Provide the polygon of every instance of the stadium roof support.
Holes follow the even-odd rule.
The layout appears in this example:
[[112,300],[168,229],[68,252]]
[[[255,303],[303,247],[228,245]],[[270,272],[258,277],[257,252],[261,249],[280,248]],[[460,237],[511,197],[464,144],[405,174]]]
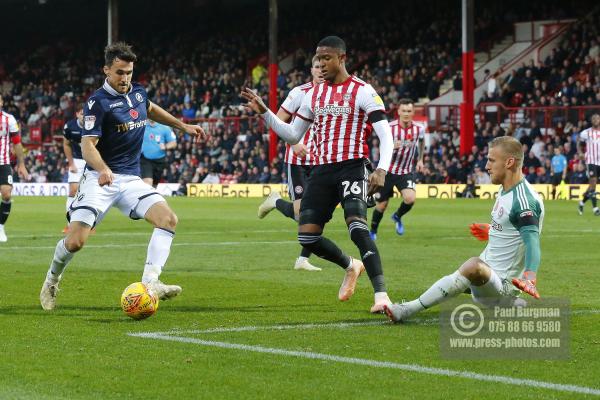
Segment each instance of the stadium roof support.
[[462,0],[462,63],[463,77],[462,90],[463,100],[460,106],[460,154],[465,155],[469,154],[474,143],[474,90],[475,86],[474,75],[474,31],[473,27],[474,11],[474,0]]
[[[277,49],[278,27],[278,0],[269,0],[269,107],[273,112],[277,113],[277,85],[278,63]],[[277,151],[278,137],[272,129],[270,130],[269,151],[269,161],[272,161],[277,155]]]
[[109,0],[108,3],[107,15],[108,19],[107,28],[107,44],[109,45],[118,40],[118,32],[119,28],[118,23],[118,0]]

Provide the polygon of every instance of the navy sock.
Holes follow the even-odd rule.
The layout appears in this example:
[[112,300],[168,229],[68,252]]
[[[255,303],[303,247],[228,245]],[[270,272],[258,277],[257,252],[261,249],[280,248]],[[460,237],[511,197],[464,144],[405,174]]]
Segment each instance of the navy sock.
[[371,224],[371,231],[375,233],[377,232],[379,223],[382,219],[384,213],[374,208],[373,212]]
[[295,220],[294,210],[292,201],[291,203],[282,199],[278,199],[276,202],[276,207],[283,215],[287,217]]
[[11,206],[12,202],[10,201],[11,200],[7,201],[2,200],[0,203],[0,225],[4,225],[7,220],[9,216],[11,210]]
[[404,202],[402,202],[396,213],[400,219],[407,213],[412,209],[414,203],[412,204],[407,204]]
[[359,221],[353,221],[348,226],[350,233],[351,240],[353,241],[359,250],[360,255],[374,290],[374,292],[386,292],[385,282],[384,282],[382,265],[380,256],[377,247],[371,238],[366,223]]
[[350,257],[344,254],[340,248],[333,242],[317,233],[310,233],[302,232],[298,234],[298,239],[304,248],[321,258],[325,259],[338,265],[345,270],[350,265]]

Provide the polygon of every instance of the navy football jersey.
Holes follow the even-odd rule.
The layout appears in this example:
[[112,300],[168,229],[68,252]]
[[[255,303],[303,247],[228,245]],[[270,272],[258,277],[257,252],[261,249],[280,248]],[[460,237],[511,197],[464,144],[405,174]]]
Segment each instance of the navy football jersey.
[[[121,94],[116,91],[105,81],[104,85],[93,93],[84,106],[84,127],[83,136],[97,136],[99,140],[96,147],[107,166],[116,174],[140,175],[140,158],[145,128],[147,121],[147,110],[149,103],[146,91],[143,86],[137,83],[132,83],[129,92]],[[88,164],[86,169],[93,169]]]
[[65,140],[69,140],[72,150],[73,158],[78,159],[83,159],[80,145],[83,128],[79,123],[76,118],[67,122],[64,126],[63,133]]

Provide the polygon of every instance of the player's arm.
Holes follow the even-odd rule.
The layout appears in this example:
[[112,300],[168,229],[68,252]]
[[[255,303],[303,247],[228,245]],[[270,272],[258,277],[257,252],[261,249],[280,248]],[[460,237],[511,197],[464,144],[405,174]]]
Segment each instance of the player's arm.
[[277,115],[268,109],[258,94],[248,88],[244,88],[241,95],[248,102],[245,107],[263,116],[269,127],[272,128],[279,137],[288,143],[293,145],[299,142],[306,132],[312,122],[311,120],[304,116],[299,112],[291,124],[286,123],[277,117]]
[[150,101],[148,101],[147,113],[150,118],[155,121],[169,126],[172,128],[181,130],[195,137],[199,137],[199,138],[203,139],[207,136],[204,131],[200,126],[196,125],[187,124],[178,119],[162,108],[156,104]]
[[[293,114],[291,110],[297,112],[299,107],[297,106],[300,94],[298,89],[294,87],[290,92],[286,98],[276,114],[278,118],[287,123],[291,121]],[[307,154],[307,147],[301,142],[290,146],[295,154],[300,157],[305,157]]]
[[88,165],[90,165],[93,169],[99,173],[98,182],[100,186],[111,185],[114,179],[114,176],[112,171],[106,164],[102,158],[96,147],[100,137],[94,136],[82,136],[81,143],[82,156]]
[[417,164],[417,170],[418,172],[422,171],[424,166],[423,162],[424,156],[425,146],[425,142],[424,138],[423,138],[419,140],[419,145],[418,152],[419,154]]
[[165,142],[163,151],[164,150],[169,150],[173,149],[177,147],[176,137],[174,132],[170,129],[169,129],[167,134],[165,136]]
[[64,129],[63,146],[63,150],[67,159],[69,171],[73,172],[77,172],[76,165],[75,167],[73,156],[72,148],[69,140],[68,139],[68,129],[66,125],[65,125]]
[[520,212],[517,218],[517,227],[525,246],[525,270],[522,278],[513,278],[512,283],[518,288],[536,298],[539,298],[540,296],[536,287],[537,279],[536,275],[541,261],[540,237],[539,232],[539,221],[534,212],[530,210],[525,210]]
[[22,178],[28,178],[29,175],[25,165],[24,150],[21,141],[21,137],[19,127],[17,123],[15,118],[11,116],[9,119],[9,131],[12,136],[13,149],[17,160],[17,165],[16,167],[18,175]]

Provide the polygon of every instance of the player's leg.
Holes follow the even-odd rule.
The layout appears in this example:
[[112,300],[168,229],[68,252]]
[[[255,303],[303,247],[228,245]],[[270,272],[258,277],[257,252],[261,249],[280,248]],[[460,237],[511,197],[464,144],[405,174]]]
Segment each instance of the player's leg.
[[416,196],[414,178],[413,174],[408,174],[400,176],[398,189],[400,190],[402,197],[402,202],[400,206],[392,216],[392,218],[396,225],[396,232],[399,236],[404,234],[404,226],[402,222],[402,217],[411,210],[415,202]]
[[165,166],[165,162],[162,158],[157,160],[153,160],[151,161],[152,167],[152,180],[151,185],[156,189],[163,175],[163,171]]
[[[280,213],[286,217],[297,221],[298,212],[295,212],[294,203],[297,199],[301,199],[302,194],[305,185],[303,179],[301,166],[291,164],[287,163],[288,192],[291,201],[287,201],[281,198],[280,192],[275,191],[271,192],[258,208],[258,216],[261,220],[263,218],[274,209],[277,209]],[[297,191],[299,196],[297,198]]]
[[373,211],[372,216],[370,234],[372,239],[376,241],[377,235],[378,227],[381,221],[385,211],[387,209],[389,198],[393,196],[394,184],[394,175],[389,173],[386,176],[384,187],[377,193],[373,196],[376,200],[376,204]]
[[[78,188],[79,184],[78,181],[76,182],[69,182],[69,191],[68,196],[66,202],[66,211],[68,214],[71,205],[73,202],[77,193]],[[67,233],[69,229],[69,227],[68,222],[67,224],[63,229],[62,233]],[[69,173],[69,177],[71,175],[70,171]]]
[[[300,254],[298,258],[296,259],[294,267],[295,270],[320,271],[322,269],[313,265],[309,262],[309,258],[312,253],[306,248],[302,245]],[[298,199],[293,202],[294,210],[295,215],[297,220],[299,220],[300,209],[301,203],[301,199]]]
[[152,186],[153,182],[153,167],[151,161],[142,156],[141,155],[140,162],[141,176],[144,183],[145,183]]
[[353,294],[357,279],[364,267],[361,262],[347,255],[332,241],[322,235],[325,224],[330,220],[338,202],[338,195],[335,181],[332,177],[332,165],[316,166],[311,172],[311,178],[306,187],[300,207],[300,213],[298,231],[298,240],[303,247],[312,253],[341,267],[346,271],[346,276],[338,294],[338,298],[343,301],[348,300]]
[[496,280],[489,284],[492,276],[492,269],[483,261],[477,257],[473,257],[468,260],[455,272],[440,279],[416,299],[407,303],[395,304],[386,307],[385,312],[392,321],[399,322],[405,320],[415,314],[460,294],[470,287],[474,290],[478,287],[487,290],[486,284],[497,286]]
[[357,248],[374,290],[374,304],[370,312],[382,312],[384,304],[392,304],[387,294],[380,255],[374,240],[370,236],[367,224],[367,205],[366,201],[368,181],[368,172],[362,162],[350,163],[344,169],[338,180],[338,190],[344,212],[344,217],[349,230],[350,237]]
[[584,193],[582,199],[578,205],[578,211],[580,215],[582,215],[584,206],[587,201],[591,199],[595,214],[600,216],[600,211],[597,211],[597,203],[595,190],[597,181],[597,174],[599,169],[596,165],[588,164],[587,168],[587,172],[589,180],[589,184],[588,187]]
[[170,250],[178,221],[176,214],[171,210],[166,201],[154,188],[150,187],[137,177],[127,177],[126,188],[121,194],[121,198],[115,204],[122,213],[135,220],[143,218],[154,226],[147,250],[147,256],[141,281],[162,300],[169,299],[178,295],[182,290],[180,286],[163,284],[159,279],[170,253]]
[[0,165],[0,242],[7,242],[7,237],[5,231],[4,226],[10,214],[12,202],[11,203],[12,183],[13,185],[12,168],[8,165]]
[[[303,195],[306,188],[308,179],[310,172],[310,167],[306,166],[296,166],[288,165],[288,173],[291,176],[288,187],[290,194],[290,198],[294,199],[293,202],[294,219],[299,222],[300,209]],[[311,254],[311,253],[306,247],[301,247],[301,251],[299,256],[295,262],[294,269],[298,270],[317,271],[321,271],[321,268],[312,265],[308,260]],[[278,203],[284,201],[278,199]]]

